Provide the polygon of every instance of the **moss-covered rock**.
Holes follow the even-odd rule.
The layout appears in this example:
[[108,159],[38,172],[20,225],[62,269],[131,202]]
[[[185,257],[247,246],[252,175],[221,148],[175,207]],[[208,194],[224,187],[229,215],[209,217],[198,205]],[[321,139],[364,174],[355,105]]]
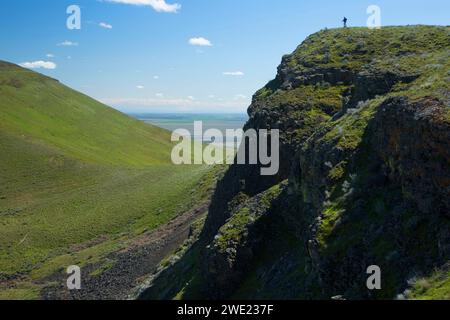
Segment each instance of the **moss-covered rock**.
[[276,185],[268,190],[238,205],[233,211],[231,216],[221,228],[212,242],[207,247],[204,259],[204,269],[203,278],[209,292],[213,292],[215,297],[220,297],[225,298],[233,292],[245,274],[254,258],[256,253],[261,247],[263,238],[265,234],[265,222],[274,211],[274,202],[281,193],[283,189],[283,185]]
[[[199,263],[203,277],[197,283],[204,298],[288,298],[327,299],[339,295],[349,299],[392,299],[398,296],[425,299],[448,298],[448,270],[442,267],[450,260],[450,70],[450,27],[409,26],[405,27],[387,27],[377,30],[358,28],[323,30],[307,38],[292,54],[284,56],[275,78],[255,94],[249,110],[250,119],[245,129],[279,129],[281,134],[280,173],[273,177],[260,177],[259,166],[232,166],[219,184],[200,241],[202,254]],[[382,290],[371,291],[366,288],[367,267],[375,264],[382,268]],[[280,189],[280,182],[287,180],[287,186]]]

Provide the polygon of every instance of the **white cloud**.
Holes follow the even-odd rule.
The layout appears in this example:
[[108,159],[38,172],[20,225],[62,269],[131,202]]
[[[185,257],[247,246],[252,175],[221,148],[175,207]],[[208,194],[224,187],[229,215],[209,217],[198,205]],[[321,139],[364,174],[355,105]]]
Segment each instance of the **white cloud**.
[[241,94],[237,94],[234,98],[236,100],[246,100],[248,97],[245,95]]
[[99,22],[99,26],[102,28],[107,29],[111,29],[113,28],[112,25],[104,22],[101,22],[100,24]]
[[156,75],[152,78],[155,80],[158,80],[160,77]]
[[172,13],[176,13],[181,9],[181,5],[177,3],[171,4],[166,3],[166,0],[103,0],[107,2],[126,4],[128,5],[143,6],[148,6],[154,9],[155,11],[160,12]]
[[53,54],[49,54],[51,53],[45,55],[47,56],[45,57],[49,58],[53,58],[56,56]]
[[58,44],[58,46],[78,46],[78,43],[76,42],[74,42],[66,40],[63,42]]
[[159,98],[163,98],[164,96],[164,94],[162,93],[156,93],[155,96]]
[[194,101],[195,99],[195,97],[191,96],[186,97],[191,101]]
[[223,72],[223,75],[230,76],[244,76],[245,74],[241,71],[229,71],[227,72]]
[[139,85],[135,87],[138,89],[142,89],[146,88],[142,85]]
[[26,62],[19,64],[21,66],[25,68],[32,69],[41,69],[39,68],[54,70],[52,69],[56,69],[57,65],[55,63],[48,61],[36,61],[32,62]]
[[213,46],[211,42],[207,39],[202,37],[195,37],[197,38],[193,38],[189,39],[189,44],[195,46]]

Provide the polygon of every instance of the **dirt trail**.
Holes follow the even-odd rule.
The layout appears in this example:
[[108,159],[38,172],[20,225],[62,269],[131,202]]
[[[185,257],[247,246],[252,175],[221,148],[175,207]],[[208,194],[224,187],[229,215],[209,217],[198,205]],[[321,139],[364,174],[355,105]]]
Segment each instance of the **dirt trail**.
[[160,262],[179,247],[188,239],[191,225],[198,218],[207,211],[209,204],[207,203],[181,215],[164,225],[150,233],[141,236],[134,240],[132,244],[124,250],[111,254],[108,258],[115,261],[114,266],[108,270],[97,276],[91,276],[89,275],[99,267],[95,265],[86,266],[82,270],[82,290],[70,291],[65,287],[67,276],[66,274],[56,274],[52,280],[60,285],[46,288],[41,291],[41,299],[62,300],[121,300],[126,299],[133,289],[143,281],[149,275],[155,272]]

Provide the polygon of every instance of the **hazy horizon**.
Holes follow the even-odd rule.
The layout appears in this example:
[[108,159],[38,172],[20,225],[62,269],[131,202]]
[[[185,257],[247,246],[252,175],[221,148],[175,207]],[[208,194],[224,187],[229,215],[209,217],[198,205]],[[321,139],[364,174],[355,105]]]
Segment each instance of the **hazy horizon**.
[[[0,39],[10,45],[2,47],[0,58],[38,71],[57,79],[71,87],[123,112],[159,112],[244,113],[250,104],[252,95],[274,77],[282,56],[290,53],[309,35],[325,28],[342,27],[342,18],[347,17],[349,26],[366,26],[368,6],[375,4],[381,8],[382,25],[433,24],[447,25],[450,2],[442,0],[432,0],[425,2],[417,0],[380,1],[352,0],[341,2],[321,0],[310,2],[294,0],[274,1],[246,0],[238,3],[226,0],[205,1],[199,0],[167,0],[159,2],[159,8],[153,1],[140,5],[134,1],[110,1],[80,0],[75,3],[64,1],[45,0],[33,1],[0,1]],[[73,3],[80,8],[80,30],[67,28],[68,9]]]

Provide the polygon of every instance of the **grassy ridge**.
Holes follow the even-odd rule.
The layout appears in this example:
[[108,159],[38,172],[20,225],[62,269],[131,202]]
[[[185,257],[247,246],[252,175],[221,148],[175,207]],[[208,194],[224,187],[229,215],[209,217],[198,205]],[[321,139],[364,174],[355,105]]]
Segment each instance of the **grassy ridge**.
[[126,116],[62,85],[57,81],[7,63],[0,62],[0,281],[0,298],[38,298],[40,289],[47,284],[45,278],[73,264],[82,265],[99,262],[112,263],[105,258],[109,253],[125,247],[135,236],[151,230],[167,222],[178,214],[205,200],[213,179],[207,166],[173,166],[170,161],[171,144],[169,133]]
[[10,64],[0,62],[0,113],[2,118],[0,129],[35,138],[56,147],[68,155],[84,161],[102,164],[146,166],[150,164],[169,163],[171,144],[168,132],[128,117],[88,97],[66,87],[55,80],[18,67]]

